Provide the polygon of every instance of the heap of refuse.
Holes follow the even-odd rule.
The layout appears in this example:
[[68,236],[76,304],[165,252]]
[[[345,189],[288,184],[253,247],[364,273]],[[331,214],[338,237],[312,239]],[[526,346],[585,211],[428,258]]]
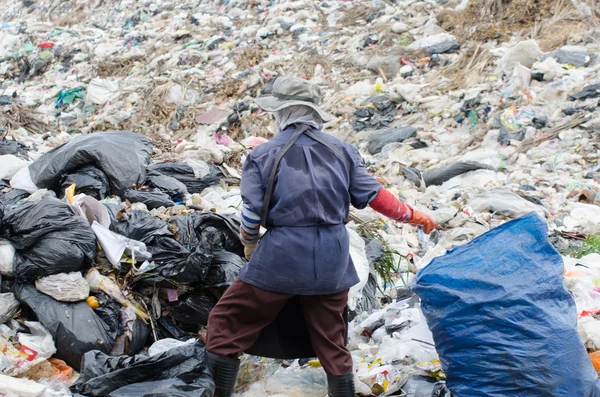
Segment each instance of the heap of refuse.
[[[268,91],[277,75],[298,75],[321,85],[324,109],[337,116],[324,130],[359,147],[369,171],[403,200],[429,213],[440,227],[429,236],[410,226],[383,219],[370,209],[350,212],[351,254],[362,282],[351,290],[349,344],[355,363],[357,389],[361,395],[443,396],[447,389],[463,392],[465,385],[485,390],[453,365],[457,359],[426,320],[436,318],[421,282],[458,249],[517,218],[533,213],[548,227],[542,234],[561,256],[550,256],[548,274],[533,266],[536,277],[555,287],[562,276],[570,293],[551,290],[563,306],[536,308],[553,316],[565,315],[558,323],[576,327],[596,370],[600,370],[600,192],[600,109],[600,68],[596,5],[582,0],[525,2],[469,0],[326,1],[288,0],[44,2],[0,0],[0,327],[0,394],[32,396],[210,395],[213,386],[206,373],[202,339],[209,312],[245,262],[238,236],[241,168],[247,153],[277,133],[271,116],[259,110],[252,100]],[[326,377],[317,360],[288,362],[244,356],[237,387],[240,396],[308,396],[326,394]],[[577,376],[588,381],[592,377],[577,353]],[[475,261],[473,266],[496,268],[488,262]],[[551,344],[539,348],[550,357]]]

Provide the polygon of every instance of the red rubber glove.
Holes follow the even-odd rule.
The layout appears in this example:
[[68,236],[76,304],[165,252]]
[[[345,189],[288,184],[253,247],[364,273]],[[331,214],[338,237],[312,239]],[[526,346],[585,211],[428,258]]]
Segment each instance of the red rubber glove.
[[383,215],[395,220],[408,223],[414,226],[423,226],[424,232],[428,234],[437,227],[436,223],[429,216],[407,204],[399,201],[393,194],[386,189],[382,188],[376,197],[371,202],[369,205],[376,211]]
[[407,205],[412,211],[412,216],[408,223],[414,226],[423,226],[423,230],[425,234],[430,234],[433,229],[438,227],[433,219],[423,212],[418,210],[411,206]]

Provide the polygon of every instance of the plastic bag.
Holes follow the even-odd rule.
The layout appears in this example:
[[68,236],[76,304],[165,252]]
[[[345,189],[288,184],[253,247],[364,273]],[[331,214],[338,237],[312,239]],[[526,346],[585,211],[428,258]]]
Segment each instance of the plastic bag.
[[187,383],[179,379],[170,379],[155,381],[139,383],[126,386],[112,392],[106,397],[212,397],[214,392],[214,382],[210,374],[207,371],[191,383]]
[[355,268],[360,280],[359,283],[350,288],[348,299],[348,306],[350,310],[355,310],[358,302],[362,297],[362,291],[368,281],[370,269],[368,259],[365,252],[365,245],[364,241],[357,232],[347,226],[350,240],[350,255]]
[[455,177],[471,171],[483,169],[493,170],[493,167],[472,161],[462,161],[446,166],[436,168],[423,172],[423,179],[427,187],[428,186],[440,186],[447,181]]
[[147,251],[146,245],[142,242],[133,240],[113,232],[106,227],[94,221],[91,226],[101,247],[110,263],[117,269],[121,269],[121,259],[124,253],[135,263],[141,261],[149,260],[151,258],[151,254]]
[[8,396],[15,395],[19,397],[40,397],[48,387],[31,380],[16,378],[0,374],[0,394]]
[[[523,217],[506,223],[484,234],[471,242],[435,259],[418,273],[411,288],[422,298],[422,309],[435,340],[435,344],[452,393],[462,397],[477,396],[517,396],[521,397],[546,395],[583,396],[600,396],[600,383],[577,331],[577,314],[574,300],[564,286],[562,259],[549,242],[546,223],[533,212]],[[577,381],[573,382],[573,374],[577,374]]]
[[169,338],[165,338],[167,339],[162,339],[157,341],[152,344],[148,350],[148,354],[150,357],[155,356],[164,352],[171,351],[169,350],[184,346],[189,346],[195,344],[197,340],[193,338],[187,341],[182,341],[175,339]]
[[114,338],[111,337],[109,328],[94,312],[87,302],[69,303],[59,302],[50,297],[39,292],[31,285],[20,284],[15,286],[15,295],[22,305],[26,306],[35,313],[40,323],[49,331],[56,342],[56,357],[62,359],[69,365],[77,370],[80,366],[83,353],[93,350],[100,350],[107,353],[111,351],[114,345]]
[[409,138],[416,136],[417,129],[413,127],[399,127],[388,130],[377,131],[371,134],[369,138],[369,142],[368,149],[369,153],[374,155],[378,153],[388,144],[396,142],[401,142]]
[[[82,362],[81,377],[74,388],[80,393],[95,397],[105,396],[114,392],[113,396],[122,395],[115,391],[126,386],[138,384],[144,382],[179,379],[187,383],[192,383],[200,378],[204,387],[214,393],[214,383],[207,381],[204,374],[207,368],[206,352],[203,343],[198,341],[192,345],[181,346],[151,357],[138,355],[131,357],[127,356],[115,357],[108,356],[100,351],[91,351],[85,354]],[[202,389],[194,391],[199,395]]]
[[327,393],[327,379],[326,374],[322,368],[300,368],[296,366],[292,366],[285,369],[281,369],[268,379],[265,388],[266,392],[271,394],[282,393],[290,397],[310,397],[324,395]]
[[221,287],[230,286],[236,279],[240,271],[245,264],[245,260],[235,254],[222,250],[213,252],[213,258],[207,274],[202,283],[205,285],[215,287]]
[[200,193],[208,187],[218,184],[223,177],[223,176],[219,169],[214,166],[210,166],[210,172],[206,175],[197,175],[192,167],[186,163],[176,162],[165,162],[163,163],[156,163],[149,166],[147,170],[152,170],[164,175],[169,176],[183,183],[187,187],[187,191],[191,194]]
[[208,291],[201,291],[194,293],[189,293],[182,296],[175,302],[166,305],[168,311],[174,319],[184,324],[197,325],[207,325],[210,312],[218,302],[218,298],[213,294]]
[[110,183],[112,193],[121,195],[135,184],[139,185],[144,182],[146,175],[146,168],[150,161],[152,150],[152,144],[150,139],[142,135],[124,131],[109,131],[75,137],[45,153],[28,167],[32,181],[40,188],[59,190],[63,176],[79,170],[87,166],[92,165],[103,171]]
[[67,188],[72,184],[76,184],[76,193],[82,193],[101,200],[111,195],[109,179],[102,170],[92,165],[88,165],[78,169],[74,172],[64,176],[61,180],[60,185],[60,189],[64,191]]
[[0,325],[12,318],[17,311],[19,306],[19,302],[15,298],[13,293],[0,293]]
[[161,174],[156,171],[148,170],[147,174],[147,178],[150,185],[157,189],[161,192],[165,193],[174,200],[181,202],[188,195],[188,191],[186,186],[181,182],[173,177]]
[[50,296],[59,301],[68,302],[75,302],[84,300],[88,298],[90,290],[89,285],[80,272],[74,272],[70,273],[62,273],[41,278],[35,281],[35,285],[38,290],[43,293]]
[[24,324],[28,328],[30,333],[17,333],[17,340],[22,346],[26,346],[30,350],[32,350],[36,352],[35,358],[41,361],[48,359],[56,353],[56,349],[54,341],[49,331],[38,322],[29,321],[25,321]]
[[481,193],[467,204],[477,213],[488,211],[505,215],[511,217],[518,217],[533,211],[542,217],[546,217],[549,213],[546,209],[538,205],[534,204],[522,197],[508,190],[497,189],[494,189]]
[[446,388],[446,384],[444,381],[440,381],[434,378],[430,378],[414,375],[409,377],[408,381],[402,388],[406,395],[406,397],[443,397],[450,396],[450,391]]
[[66,273],[80,270],[87,262],[91,262],[95,256],[96,250],[96,238],[87,221],[83,217],[77,216],[69,205],[55,198],[45,198],[35,202],[27,202],[10,207],[6,211],[3,218],[3,228],[0,233],[13,244],[17,251],[14,262],[14,276],[21,281],[32,281],[39,277],[62,273]]
[[162,207],[171,207],[175,205],[175,203],[168,194],[155,190],[149,191],[129,189],[123,193],[122,197],[132,203],[143,203],[150,210]]
[[0,274],[12,277],[14,270],[14,263],[15,249],[13,245],[9,241],[4,239],[0,239]]
[[21,169],[27,166],[29,164],[25,161],[13,155],[7,154],[9,155],[0,155],[0,179],[10,179]]

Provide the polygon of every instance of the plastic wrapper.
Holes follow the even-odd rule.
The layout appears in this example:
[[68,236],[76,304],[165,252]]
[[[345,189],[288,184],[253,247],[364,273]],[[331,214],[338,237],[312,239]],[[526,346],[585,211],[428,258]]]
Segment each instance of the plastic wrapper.
[[[536,214],[532,213],[495,228],[467,244],[451,251],[447,255],[435,259],[417,274],[413,288],[422,300],[422,308],[433,335],[450,390],[461,396],[499,395],[538,396],[542,394],[594,396],[600,395],[600,383],[576,329],[577,317],[575,302],[565,287],[563,276],[564,269],[561,258],[548,241],[546,223]],[[572,381],[572,373],[577,373],[577,382]],[[472,366],[476,362],[486,363],[481,366]]]
[[402,389],[406,393],[406,397],[450,397],[450,391],[448,390],[444,381],[440,381],[434,378],[430,378],[414,375],[409,377]]
[[17,252],[14,261],[14,276],[21,281],[31,281],[37,278],[55,274],[77,271],[94,258],[96,251],[96,238],[88,223],[84,218],[77,216],[69,205],[59,200],[52,198],[45,198],[39,201],[23,203],[7,208],[3,218],[3,228],[0,233],[13,244]]
[[68,302],[75,302],[84,300],[88,298],[90,290],[89,284],[85,279],[80,272],[73,272],[71,273],[63,273],[44,277],[35,281],[35,285],[37,289],[45,294],[50,296],[59,301]]
[[[173,381],[178,379],[188,384],[200,379],[204,380],[207,367],[206,351],[202,342],[198,341],[192,345],[181,346],[150,357],[140,355],[131,357],[127,356],[111,357],[99,351],[91,351],[85,354],[82,363],[81,376],[75,387],[80,394],[96,397],[102,397],[112,393],[118,393],[118,389],[135,384],[165,380]],[[201,381],[204,388],[214,392],[214,383]],[[202,390],[194,390],[199,396]],[[116,396],[121,394],[111,394]]]
[[56,357],[64,360],[67,364],[76,369],[80,368],[81,359],[84,353],[96,349],[107,353],[111,351],[114,345],[114,340],[107,325],[97,316],[87,302],[69,303],[59,302],[50,297],[39,292],[33,286],[20,284],[15,287],[15,295],[22,305],[26,306],[35,313],[40,323],[49,331],[56,343]]
[[[12,329],[5,325],[0,325],[0,346],[1,350],[0,359],[0,373],[12,376],[19,376],[27,374],[29,371],[42,364],[56,352],[54,341],[48,331],[39,322],[26,321],[25,325],[31,333],[19,332],[18,335],[16,329]],[[13,343],[12,341],[18,342],[18,344]]]

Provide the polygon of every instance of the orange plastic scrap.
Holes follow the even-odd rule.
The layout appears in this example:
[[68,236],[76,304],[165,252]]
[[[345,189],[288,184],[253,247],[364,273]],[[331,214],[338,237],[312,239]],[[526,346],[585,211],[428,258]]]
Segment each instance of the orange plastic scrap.
[[69,366],[62,360],[54,358],[47,359],[51,364],[54,371],[54,376],[57,377],[64,382],[70,381],[72,378],[74,373],[73,369]]
[[596,352],[589,353],[589,356],[592,363],[596,371],[600,371],[600,351],[596,351]]

